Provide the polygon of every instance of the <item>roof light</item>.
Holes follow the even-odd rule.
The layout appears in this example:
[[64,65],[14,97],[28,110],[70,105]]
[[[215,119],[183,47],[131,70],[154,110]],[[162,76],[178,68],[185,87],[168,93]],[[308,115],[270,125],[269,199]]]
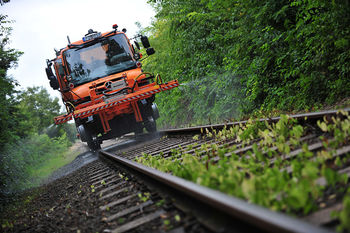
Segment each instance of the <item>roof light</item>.
[[93,33],[85,35],[83,38],[83,42],[84,42],[98,38],[102,36],[101,32],[93,32]]
[[114,27],[112,28],[116,30],[118,27],[117,23],[116,25],[115,23],[112,27]]

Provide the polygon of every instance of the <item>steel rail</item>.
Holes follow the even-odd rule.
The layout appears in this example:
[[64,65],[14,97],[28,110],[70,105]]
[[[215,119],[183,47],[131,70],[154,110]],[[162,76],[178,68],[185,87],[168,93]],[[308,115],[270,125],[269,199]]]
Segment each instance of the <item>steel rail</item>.
[[148,167],[102,150],[98,153],[130,169],[137,171],[143,175],[156,180],[162,184],[175,189],[184,195],[189,196],[226,214],[235,220],[243,221],[247,225],[256,227],[264,231],[273,232],[296,232],[300,233],[323,232],[331,232],[325,229],[315,226],[301,220],[288,216],[284,214],[271,211],[263,207],[248,203],[239,199],[194,183]]
[[[223,129],[226,125],[226,127],[230,127],[242,124],[246,124],[249,120],[242,120],[244,121],[228,122],[224,124],[217,124],[198,126],[190,127],[186,128],[168,129],[159,131],[160,133],[165,134],[174,134],[195,133],[200,133],[202,128],[203,129],[214,129],[218,130]],[[338,115],[340,111],[348,112],[349,113],[350,112],[350,108],[346,108],[344,109],[336,110],[332,110],[316,112],[305,113],[289,115],[287,114],[290,118],[298,120],[312,119],[315,120],[321,119],[324,117],[329,118]],[[279,121],[282,117],[274,117],[270,118],[262,118],[254,121],[259,121],[261,122],[266,121],[270,123],[274,123]]]

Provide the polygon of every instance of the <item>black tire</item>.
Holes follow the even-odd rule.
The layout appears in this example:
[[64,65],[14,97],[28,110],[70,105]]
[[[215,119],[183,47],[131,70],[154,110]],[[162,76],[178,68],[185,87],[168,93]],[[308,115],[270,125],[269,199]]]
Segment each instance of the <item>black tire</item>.
[[87,141],[88,147],[89,147],[91,151],[96,151],[100,149],[101,149],[100,143],[99,143],[97,139],[94,140],[91,138],[92,139]]
[[136,128],[134,132],[136,136],[141,135],[143,132],[143,128],[142,123],[140,126],[136,126]]
[[153,133],[157,131],[157,129],[156,122],[152,116],[150,116],[145,122],[145,126],[146,130],[150,133]]
[[100,143],[98,139],[94,137],[93,136],[91,132],[88,128],[83,125],[83,127],[77,128],[80,130],[81,136],[82,141],[87,142],[87,144],[91,151],[95,151],[99,149],[101,149]]

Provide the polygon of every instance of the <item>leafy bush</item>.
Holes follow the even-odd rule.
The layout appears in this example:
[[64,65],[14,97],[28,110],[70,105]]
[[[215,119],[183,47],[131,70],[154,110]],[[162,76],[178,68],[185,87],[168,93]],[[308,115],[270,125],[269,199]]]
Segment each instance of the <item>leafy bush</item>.
[[[181,86],[168,92],[160,93],[157,97],[157,103],[161,109],[165,109],[161,112],[162,117],[158,122],[164,127],[168,127],[187,124],[204,124],[218,122],[224,119],[233,119],[231,118],[240,114],[242,98],[238,98],[240,94],[239,90],[241,86],[237,79],[233,78],[231,74],[225,73],[220,75],[204,77],[203,78],[186,82],[182,82]],[[231,100],[236,99],[236,101]]]
[[62,136],[65,134],[70,142],[75,142],[77,138],[77,131],[74,123],[64,123],[66,124],[54,125],[53,124],[46,128],[45,132],[50,138],[54,138]]
[[289,1],[285,0],[251,1],[240,0],[236,1],[226,0],[169,0],[163,1],[149,0],[157,12],[156,19],[151,27],[143,30],[150,35],[151,43],[155,48],[157,53],[145,61],[145,70],[160,73],[165,80],[177,79],[184,84],[183,89],[162,94],[157,99],[162,115],[159,123],[173,126],[190,122],[196,123],[230,118],[260,110],[296,110],[309,109],[325,104],[330,104],[350,94],[350,28],[350,5],[347,0],[327,1],[321,0],[313,1],[297,0]]
[[1,190],[2,194],[10,193],[30,187],[37,184],[38,177],[33,177],[32,174],[34,170],[38,169],[50,160],[58,157],[62,157],[71,143],[67,138],[65,134],[60,137],[52,139],[47,136],[49,135],[43,134],[39,135],[35,134],[11,144],[7,144],[1,155],[0,172]]
[[10,40],[9,36],[11,35],[12,28],[9,26],[10,20],[8,20],[6,15],[0,14],[0,104],[1,108],[0,115],[0,152],[3,148],[3,145],[8,141],[13,141],[17,139],[16,128],[19,122],[18,118],[13,116],[18,112],[16,106],[15,108],[16,103],[14,95],[17,93],[16,88],[19,84],[12,78],[7,76],[7,70],[16,66],[18,59],[23,53],[9,47]]
[[[324,196],[325,192],[335,193],[339,197],[343,196],[348,184],[348,174],[340,174],[335,170],[342,168],[349,160],[350,154],[335,158],[336,149],[348,144],[350,137],[350,118],[346,113],[345,119],[334,118],[330,121],[318,122],[319,129],[332,136],[327,138],[322,136],[317,140],[323,143],[323,147],[316,151],[310,149],[303,138],[308,130],[294,120],[284,115],[277,123],[273,124],[250,120],[244,125],[239,125],[216,132],[206,131],[206,137],[214,139],[215,143],[191,144],[186,147],[173,149],[170,153],[153,156],[145,154],[135,160],[139,162],[162,171],[171,173],[175,175],[243,199],[272,209],[298,215],[305,215],[317,209]],[[349,214],[345,211],[340,215],[344,220]],[[319,183],[320,177],[325,179],[325,184]],[[291,155],[291,151],[295,151],[299,150],[298,154]],[[334,161],[334,165],[330,166],[330,161]],[[237,142],[232,146],[232,141]],[[198,135],[193,139],[199,139]]]
[[[43,133],[49,126],[53,124],[53,117],[59,114],[60,107],[57,98],[52,99],[46,89],[42,87],[29,87],[22,91],[15,90],[18,85],[17,81],[7,75],[7,71],[17,65],[18,59],[23,53],[12,48],[9,48],[10,36],[12,29],[9,25],[12,21],[8,20],[6,15],[0,14],[0,107],[1,105],[0,117],[0,201],[3,195],[35,185],[33,183],[35,172],[48,161],[61,156],[64,153],[74,140],[74,134],[71,126],[67,125],[59,128],[49,136]],[[10,1],[1,1],[1,5]],[[67,139],[67,134],[70,140]]]

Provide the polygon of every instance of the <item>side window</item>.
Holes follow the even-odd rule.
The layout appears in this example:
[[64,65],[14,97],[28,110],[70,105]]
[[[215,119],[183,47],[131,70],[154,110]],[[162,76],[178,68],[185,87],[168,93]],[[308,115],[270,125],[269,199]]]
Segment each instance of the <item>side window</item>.
[[59,75],[61,78],[64,77],[65,73],[64,74],[64,69],[62,64],[62,60],[60,59],[59,58],[56,62],[56,68],[59,74]]

